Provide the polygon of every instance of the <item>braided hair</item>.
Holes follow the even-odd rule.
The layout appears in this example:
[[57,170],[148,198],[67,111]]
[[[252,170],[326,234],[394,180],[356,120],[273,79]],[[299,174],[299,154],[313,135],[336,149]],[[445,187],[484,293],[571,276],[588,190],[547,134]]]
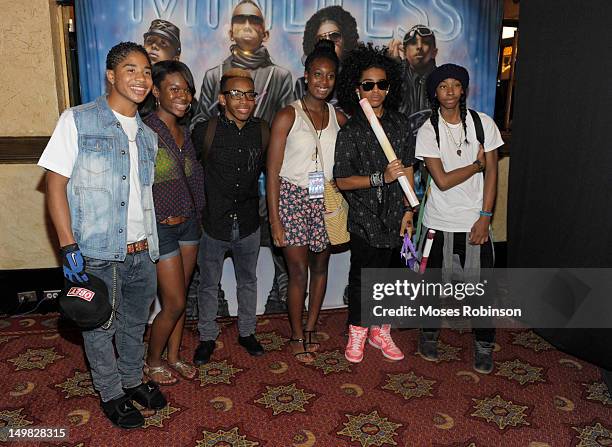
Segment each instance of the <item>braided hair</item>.
[[149,64],[152,65],[150,58],[146,50],[142,45],[132,42],[126,41],[128,42],[121,42],[110,49],[107,55],[106,60],[106,70],[113,70],[125,59],[133,52],[137,52],[145,56]]
[[[436,95],[430,100],[431,110],[430,121],[433,127],[436,136],[436,140],[438,144],[438,148],[440,145],[440,138],[438,125],[439,123],[439,114],[440,104]],[[460,115],[465,137],[465,143],[469,144],[467,137],[467,125],[466,121],[467,113],[466,95],[464,91],[461,95],[459,103],[460,111]]]

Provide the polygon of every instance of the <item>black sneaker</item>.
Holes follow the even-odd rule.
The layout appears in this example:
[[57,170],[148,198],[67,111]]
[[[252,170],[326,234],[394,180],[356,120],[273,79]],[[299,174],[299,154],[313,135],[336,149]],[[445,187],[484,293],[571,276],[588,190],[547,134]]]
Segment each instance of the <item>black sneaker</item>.
[[145,421],[143,415],[134,406],[130,398],[124,395],[124,396],[105,402],[100,402],[104,413],[107,417],[115,426],[126,429],[138,428],[144,425]]
[[493,370],[493,351],[494,343],[475,340],[474,345],[474,363],[473,368],[478,372],[484,374],[490,374]]
[[264,349],[262,345],[258,342],[254,334],[252,334],[246,337],[239,337],[238,341],[240,345],[244,347],[249,354],[253,356],[260,356],[264,354]]
[[159,410],[166,407],[167,403],[166,399],[159,389],[159,385],[152,381],[130,388],[123,388],[128,398],[135,401],[145,408],[153,410]]
[[202,365],[208,363],[213,352],[214,352],[216,345],[214,340],[209,340],[205,341],[201,341],[196,349],[194,354],[193,361],[195,365]]
[[439,360],[438,349],[437,350],[438,340],[438,332],[428,332],[420,331],[419,335],[418,346],[418,351],[425,360],[434,362]]

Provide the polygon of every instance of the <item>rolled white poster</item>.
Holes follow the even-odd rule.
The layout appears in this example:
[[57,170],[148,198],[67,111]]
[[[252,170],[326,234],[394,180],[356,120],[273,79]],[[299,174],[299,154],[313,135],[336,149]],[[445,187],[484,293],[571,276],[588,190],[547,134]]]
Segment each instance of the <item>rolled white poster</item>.
[[[359,103],[375,134],[379,143],[383,150],[389,162],[389,163],[397,159],[397,157],[386,135],[367,98],[362,98]],[[419,205],[419,202],[415,193],[410,185],[406,176],[400,176],[398,179],[400,185],[410,204],[413,208]]]

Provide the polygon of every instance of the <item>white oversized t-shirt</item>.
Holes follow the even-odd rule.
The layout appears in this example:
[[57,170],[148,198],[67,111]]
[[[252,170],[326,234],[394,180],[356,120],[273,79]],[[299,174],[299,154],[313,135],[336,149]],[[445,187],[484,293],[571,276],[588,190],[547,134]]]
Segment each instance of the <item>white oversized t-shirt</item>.
[[[432,178],[430,192],[425,207],[423,222],[425,227],[441,231],[454,232],[469,232],[479,217],[479,213],[482,209],[484,181],[483,173],[476,173],[464,182],[445,191],[439,189]],[[450,128],[448,131],[440,116],[439,125],[440,146],[438,149],[434,128],[428,119],[419,130],[417,135],[415,155],[417,159],[432,158],[440,158],[445,171],[449,172],[459,168],[471,165],[476,159],[480,144],[477,139],[472,115],[468,113],[466,119],[468,145],[464,142],[461,148],[461,156],[457,152],[457,146],[450,136],[458,143],[462,134],[462,123],[456,124],[448,124]],[[496,149],[504,144],[500,132],[493,120],[484,113],[478,112],[481,119],[484,132],[484,151],[488,152]]]
[[[72,110],[66,110],[60,117],[53,133],[38,163],[41,167],[57,173],[70,179],[78,153],[78,134]],[[127,225],[127,244],[132,243],[146,238],[141,197],[141,187],[138,169],[138,149],[135,141],[138,128],[136,117],[127,117],[113,111],[114,115],[119,121],[128,138],[130,161],[130,177]]]

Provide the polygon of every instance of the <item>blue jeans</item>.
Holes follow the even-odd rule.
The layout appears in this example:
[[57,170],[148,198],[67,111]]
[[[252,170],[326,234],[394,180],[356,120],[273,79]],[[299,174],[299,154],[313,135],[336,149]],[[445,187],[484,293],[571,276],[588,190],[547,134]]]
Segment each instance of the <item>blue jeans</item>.
[[256,326],[257,284],[256,269],[260,246],[260,229],[240,240],[237,220],[232,229],[232,241],[217,240],[211,237],[203,230],[198,255],[198,263],[200,271],[200,282],[198,290],[199,322],[198,327],[201,341],[215,340],[219,334],[219,330],[216,320],[218,308],[218,285],[221,279],[223,266],[226,253],[231,250],[235,271],[237,287],[238,313],[238,326],[240,336],[246,337],[254,333]]
[[[86,355],[90,365],[93,384],[104,402],[124,395],[123,388],[130,388],[141,384],[144,359],[144,347],[143,336],[149,313],[150,306],[156,294],[157,285],[156,268],[147,251],[133,254],[128,254],[124,262],[105,261],[86,257],[86,272],[101,278],[108,287],[109,299],[114,310],[110,327],[105,329],[106,325],[90,331],[82,331]],[[115,299],[113,306],[113,294]],[[115,346],[118,356],[115,354]]]

